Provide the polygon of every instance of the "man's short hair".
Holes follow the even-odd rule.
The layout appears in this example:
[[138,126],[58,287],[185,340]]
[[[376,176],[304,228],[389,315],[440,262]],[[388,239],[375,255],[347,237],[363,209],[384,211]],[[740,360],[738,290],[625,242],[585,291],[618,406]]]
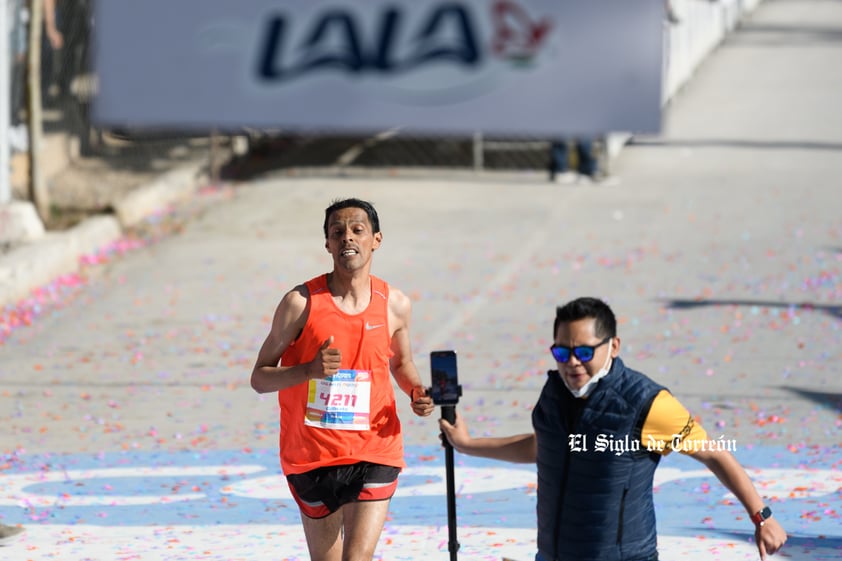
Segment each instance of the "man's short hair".
[[333,201],[330,206],[325,209],[325,215],[323,228],[326,240],[328,236],[328,222],[331,214],[337,211],[347,208],[358,208],[363,210],[367,215],[372,228],[372,233],[378,233],[380,230],[379,218],[376,210],[373,205],[369,202],[355,198],[347,198],[345,199],[338,199]]
[[594,326],[595,336],[600,338],[611,337],[616,337],[616,318],[610,307],[602,300],[591,297],[580,297],[556,308],[556,315],[553,328],[553,340],[555,338],[561,323],[570,323],[582,319],[593,318],[595,322]]

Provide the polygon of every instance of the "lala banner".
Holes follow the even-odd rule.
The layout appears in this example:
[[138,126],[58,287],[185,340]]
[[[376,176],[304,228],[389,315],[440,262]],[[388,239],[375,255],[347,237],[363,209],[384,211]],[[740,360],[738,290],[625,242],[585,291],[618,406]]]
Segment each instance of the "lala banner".
[[100,88],[94,106],[94,120],[101,125],[237,129],[241,127],[357,132],[397,129],[407,132],[443,134],[519,134],[543,137],[607,133],[611,131],[658,132],[661,118],[663,1],[655,0],[560,1],[556,0],[362,0],[244,0],[112,0],[97,2],[95,59]]

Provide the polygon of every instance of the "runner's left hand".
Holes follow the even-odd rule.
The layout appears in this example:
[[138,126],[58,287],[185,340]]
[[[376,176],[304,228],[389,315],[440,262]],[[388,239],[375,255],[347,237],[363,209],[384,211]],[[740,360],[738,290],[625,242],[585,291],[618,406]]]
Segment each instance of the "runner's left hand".
[[416,415],[424,417],[430,415],[434,409],[434,405],[432,399],[427,393],[427,389],[422,386],[415,386],[411,392],[411,406],[413,411]]

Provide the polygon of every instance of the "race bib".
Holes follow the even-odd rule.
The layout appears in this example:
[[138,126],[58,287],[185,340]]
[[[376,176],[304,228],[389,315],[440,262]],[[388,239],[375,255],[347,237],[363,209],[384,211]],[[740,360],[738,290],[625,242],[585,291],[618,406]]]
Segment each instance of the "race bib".
[[309,384],[307,405],[304,422],[306,426],[343,430],[370,430],[370,409],[371,375],[369,371],[353,370],[339,370],[335,375],[322,379],[310,380]]

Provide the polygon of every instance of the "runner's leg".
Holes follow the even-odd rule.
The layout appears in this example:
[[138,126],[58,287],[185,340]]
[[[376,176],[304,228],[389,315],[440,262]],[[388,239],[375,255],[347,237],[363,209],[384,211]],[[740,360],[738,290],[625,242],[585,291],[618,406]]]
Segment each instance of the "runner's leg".
[[390,500],[379,500],[377,501],[365,501],[349,503],[343,506],[341,510],[344,514],[345,528],[343,561],[372,561],[388,512]]
[[310,556],[311,561],[341,561],[343,549],[342,535],[343,509],[339,510],[325,517],[316,519],[307,517],[302,513],[301,518]]

